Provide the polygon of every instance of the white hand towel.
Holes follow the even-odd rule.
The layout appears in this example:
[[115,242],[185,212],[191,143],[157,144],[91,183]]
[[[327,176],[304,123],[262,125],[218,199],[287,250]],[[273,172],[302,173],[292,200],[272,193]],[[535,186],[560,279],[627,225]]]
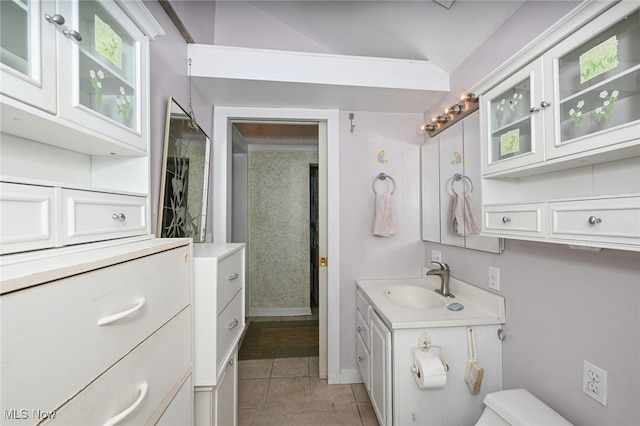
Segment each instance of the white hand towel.
[[394,235],[396,232],[396,221],[392,197],[391,193],[376,193],[374,216],[373,235],[387,237]]
[[480,228],[473,207],[470,196],[467,192],[466,194],[458,194],[453,197],[453,205],[452,230],[461,236],[471,235],[480,233]]

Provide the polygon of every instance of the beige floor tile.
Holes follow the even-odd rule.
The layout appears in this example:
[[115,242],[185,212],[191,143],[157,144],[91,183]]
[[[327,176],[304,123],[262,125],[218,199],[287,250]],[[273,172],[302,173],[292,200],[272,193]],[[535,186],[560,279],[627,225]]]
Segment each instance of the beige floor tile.
[[350,403],[346,403],[323,401],[304,401],[300,402],[288,401],[276,403],[267,403],[257,409],[256,416],[255,426],[324,426],[359,425],[359,421],[352,408]]
[[267,402],[290,401],[304,401],[309,393],[309,377],[288,377],[284,378],[271,378],[266,400]]
[[244,408],[239,410],[238,415],[238,426],[253,426],[255,422],[257,408],[248,409]]
[[243,360],[238,362],[238,377],[240,380],[245,379],[270,378],[273,364],[273,359],[258,359],[256,360]]
[[356,402],[370,402],[370,400],[364,384],[360,383],[361,384],[352,384],[351,386],[355,399]]
[[239,408],[256,408],[266,400],[266,397],[269,386],[269,379],[246,379],[244,380],[238,380],[238,404]]
[[319,376],[319,358],[317,357],[309,357],[309,376],[313,378],[318,378]]
[[379,426],[379,423],[375,414],[375,412],[370,402],[364,403],[357,403],[357,404],[363,426]]
[[280,377],[309,377],[309,362],[307,357],[302,357],[300,358],[278,358],[273,360],[273,366],[271,374],[271,378]]
[[326,401],[355,402],[355,399],[350,385],[346,384],[345,385],[337,384],[328,385],[326,380],[322,379],[310,378],[310,391],[307,400],[312,401]]
[[282,316],[282,321],[296,321],[307,320],[307,316],[305,315],[301,315],[299,316]]
[[247,317],[247,322],[253,321],[258,322],[279,321],[283,320],[281,316],[256,316],[252,317]]

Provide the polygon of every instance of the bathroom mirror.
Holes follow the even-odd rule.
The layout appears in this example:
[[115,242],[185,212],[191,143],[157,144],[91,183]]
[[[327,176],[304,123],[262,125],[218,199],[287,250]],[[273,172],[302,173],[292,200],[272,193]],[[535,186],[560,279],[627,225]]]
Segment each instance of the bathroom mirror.
[[168,101],[165,134],[163,163],[157,231],[156,236],[165,238],[192,237],[194,242],[205,242],[208,185],[210,168],[210,139],[185,110],[171,96]]

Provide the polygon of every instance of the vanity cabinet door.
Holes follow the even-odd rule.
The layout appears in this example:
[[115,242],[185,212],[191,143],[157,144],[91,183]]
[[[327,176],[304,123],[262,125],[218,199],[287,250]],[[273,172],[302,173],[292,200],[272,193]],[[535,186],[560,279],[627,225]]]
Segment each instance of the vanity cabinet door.
[[[52,113],[56,112],[56,29],[57,25],[56,6],[55,1],[24,0],[2,0],[0,6],[0,93]],[[51,23],[44,16],[50,16]]]
[[371,332],[371,336],[370,369],[371,373],[370,382],[370,392],[371,402],[379,422],[383,426],[391,426],[392,422],[392,384],[391,377],[392,371],[391,360],[391,332],[379,317],[372,311],[370,324]]
[[82,0],[60,2],[59,8],[67,20],[67,37],[59,36],[60,116],[141,149],[147,150],[146,137],[147,132],[146,105],[148,95],[146,87],[148,41],[139,29],[113,1]]
[[480,102],[481,120],[482,126],[484,174],[486,175],[540,162],[544,160],[543,132],[544,128],[544,110],[547,103],[543,98],[542,76],[543,68],[542,57],[513,75],[481,97]]
[[545,54],[545,76],[550,76],[545,88],[546,96],[553,99],[552,113],[554,126],[548,126],[546,130],[547,158],[553,158],[605,147],[640,138],[640,44],[640,11],[637,2],[629,2],[601,15]]

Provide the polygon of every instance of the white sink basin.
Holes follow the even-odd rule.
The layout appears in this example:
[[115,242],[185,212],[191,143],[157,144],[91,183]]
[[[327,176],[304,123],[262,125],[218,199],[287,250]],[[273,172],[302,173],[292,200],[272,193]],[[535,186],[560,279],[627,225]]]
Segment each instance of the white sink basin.
[[384,293],[389,300],[398,305],[415,309],[435,309],[443,307],[445,304],[441,297],[436,294],[432,290],[417,286],[411,285],[397,285],[385,288]]

